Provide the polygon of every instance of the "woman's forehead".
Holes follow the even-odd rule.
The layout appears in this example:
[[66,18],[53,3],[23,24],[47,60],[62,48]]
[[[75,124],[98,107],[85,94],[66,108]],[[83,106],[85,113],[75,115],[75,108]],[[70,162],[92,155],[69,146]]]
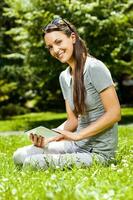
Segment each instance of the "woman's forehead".
[[45,41],[54,41],[58,38],[66,38],[67,36],[61,31],[52,31],[54,32],[46,33],[44,37]]

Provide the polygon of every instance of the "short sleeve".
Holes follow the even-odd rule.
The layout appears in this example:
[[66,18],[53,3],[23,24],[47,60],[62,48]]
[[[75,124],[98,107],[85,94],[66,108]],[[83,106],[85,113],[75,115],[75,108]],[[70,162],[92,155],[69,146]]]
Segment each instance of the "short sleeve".
[[110,71],[109,70],[105,65],[104,63],[99,60],[96,60],[92,63],[91,64],[89,68],[90,73],[91,81],[93,85],[97,91],[97,92],[101,93],[100,92],[112,85],[114,85],[111,75]]
[[67,93],[66,95],[67,90],[65,85],[65,81],[63,77],[63,73],[62,71],[59,77],[59,81],[61,89],[63,96],[64,100],[68,99],[67,98]]

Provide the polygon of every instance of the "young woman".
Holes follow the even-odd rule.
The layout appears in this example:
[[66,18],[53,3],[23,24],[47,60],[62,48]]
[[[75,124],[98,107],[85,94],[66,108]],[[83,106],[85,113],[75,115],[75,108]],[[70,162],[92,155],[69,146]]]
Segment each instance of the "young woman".
[[62,91],[65,102],[68,119],[59,127],[56,130],[61,133],[61,136],[54,138],[48,139],[31,135],[30,138],[33,144],[19,149],[14,154],[14,160],[15,164],[20,164],[24,166],[30,165],[46,169],[49,167],[59,167],[70,166],[74,163],[78,166],[88,166],[92,164],[94,157],[100,162],[104,163],[114,158],[117,147],[117,123],[120,119],[120,107],[113,81],[110,73],[106,66],[99,60],[89,55],[84,42],[79,36],[74,26],[67,21],[60,18],[56,18],[43,29],[45,43],[51,55],[57,59],[62,63],[67,63],[68,67],[61,73],[59,78]]

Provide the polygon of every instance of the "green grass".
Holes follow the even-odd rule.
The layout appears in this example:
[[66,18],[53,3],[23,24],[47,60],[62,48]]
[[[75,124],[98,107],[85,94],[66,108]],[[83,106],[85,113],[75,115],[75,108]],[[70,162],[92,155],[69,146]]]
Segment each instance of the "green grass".
[[[49,128],[57,127],[59,125],[64,121],[65,121],[66,117],[66,113],[62,113],[46,112],[45,113],[41,112],[42,113],[32,113],[23,115],[15,116],[9,118],[4,120],[0,120],[0,131],[7,131],[11,130],[15,131],[27,130],[31,128],[33,128],[41,125],[45,126]],[[120,124],[126,124],[133,123],[133,108],[122,108],[122,119],[120,122]]]
[[11,117],[8,119],[4,120],[0,120],[0,131],[7,131],[11,130],[15,131],[28,130],[28,129],[36,127],[42,125],[51,128],[56,127],[61,124],[61,123],[65,121],[66,117],[66,113],[62,113],[46,112],[45,113],[41,112],[42,113],[33,113],[15,116]]
[[28,138],[22,135],[16,136],[6,136],[0,137],[0,200],[42,200],[46,199],[61,200],[67,199],[71,200],[77,200],[81,199],[90,200],[132,200],[132,182],[133,184],[132,175],[133,171],[132,158],[133,148],[132,150],[133,132],[133,126],[119,126],[119,147],[116,158],[117,162],[108,166],[102,166],[95,163],[89,168],[83,168],[77,169],[75,166],[72,170],[68,169],[62,170],[57,169],[55,170],[49,169],[45,171],[34,170],[30,169],[17,169],[14,165],[12,159],[12,155],[15,150],[19,147],[30,144]]
[[122,120],[121,118],[120,124],[126,124],[133,123],[133,107],[129,107],[131,108],[122,108]]

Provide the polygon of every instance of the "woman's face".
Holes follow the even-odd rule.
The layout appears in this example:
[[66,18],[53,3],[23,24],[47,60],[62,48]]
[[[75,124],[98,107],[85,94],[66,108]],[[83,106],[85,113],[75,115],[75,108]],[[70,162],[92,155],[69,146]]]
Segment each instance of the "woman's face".
[[69,37],[61,31],[54,31],[50,33],[46,33],[44,38],[45,40],[46,45],[50,52],[50,54],[61,62],[63,63],[67,63],[71,62],[71,61],[73,58],[73,45],[75,42],[75,35],[73,32],[70,37]]

